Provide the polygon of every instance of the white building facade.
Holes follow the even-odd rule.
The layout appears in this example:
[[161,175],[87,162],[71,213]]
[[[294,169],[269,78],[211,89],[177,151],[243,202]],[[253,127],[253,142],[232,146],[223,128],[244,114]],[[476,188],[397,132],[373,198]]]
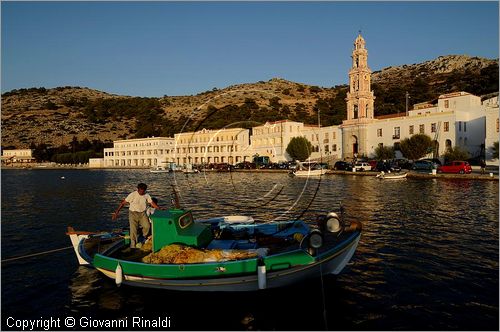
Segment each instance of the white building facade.
[[188,164],[200,164],[223,163],[234,164],[245,161],[251,161],[254,152],[250,149],[250,137],[248,129],[238,128],[224,128],[226,129],[212,130],[204,129],[200,131],[175,134],[175,146],[171,161],[182,166]]
[[466,92],[455,92],[439,96],[437,104],[422,103],[414,105],[414,109],[410,110],[407,115],[374,116],[373,101],[375,97],[370,87],[370,71],[367,64],[367,55],[364,39],[359,35],[356,39],[352,57],[354,62],[349,73],[350,79],[350,89],[346,99],[347,105],[347,118],[341,126],[343,151],[342,158],[351,158],[356,155],[371,158],[375,156],[375,149],[379,146],[395,147],[397,156],[402,156],[398,149],[401,140],[420,133],[430,136],[436,148],[433,157],[437,158],[442,157],[447,148],[458,146],[469,152],[471,157],[480,157],[486,152],[486,158],[490,163],[494,163],[491,158],[493,142],[498,142],[498,97],[481,102],[481,98]]
[[3,150],[2,153],[2,162],[9,163],[27,163],[34,162],[35,159],[32,154],[34,150],[28,149],[10,149],[8,150]]
[[494,165],[498,166],[499,162],[498,158],[494,158],[493,155],[494,147],[493,149],[494,144],[499,142],[499,131],[500,127],[499,118],[499,111],[498,96],[487,100],[483,102],[485,113],[485,132],[486,130],[485,139],[485,157],[487,165]]
[[175,142],[174,138],[158,137],[150,137],[146,138],[141,138],[115,141],[113,148],[104,148],[104,167],[151,167],[165,164],[173,158]]
[[237,128],[228,128],[175,134],[175,138],[151,138],[116,141],[113,148],[104,150],[104,167],[136,167],[155,166],[164,163],[174,163],[178,165],[195,164],[225,163],[234,164],[245,161],[253,161],[253,156],[267,156],[273,162],[280,162],[292,160],[285,151],[292,138],[301,136],[308,139],[314,148],[309,159],[323,161],[332,163],[336,160],[358,157],[374,158],[377,146],[395,147],[397,158],[402,156],[398,148],[401,141],[419,133],[430,136],[435,147],[434,155],[428,157],[442,158],[447,148],[458,146],[469,152],[471,157],[485,156],[488,164],[498,165],[498,159],[493,159],[493,144],[499,140],[499,113],[498,96],[481,102],[481,98],[466,92],[453,92],[439,96],[437,104],[422,103],[413,105],[413,109],[402,115],[395,114],[375,117],[374,102],[376,97],[371,89],[371,71],[368,65],[368,54],[363,37],[359,34],[355,41],[352,56],[352,66],[349,72],[349,91],[346,97],[347,117],[340,126],[319,127],[288,120],[269,122],[249,129]]
[[480,98],[465,92],[458,92],[439,96],[437,105],[422,104],[409,111],[407,116],[400,116],[378,117],[368,128],[368,150],[366,156],[372,157],[377,146],[395,146],[397,151],[398,145],[402,139],[410,137],[415,134],[426,134],[432,139],[436,148],[434,157],[438,158],[444,154],[447,148],[458,146],[469,152],[471,157],[478,157],[484,152],[485,132],[485,107]]

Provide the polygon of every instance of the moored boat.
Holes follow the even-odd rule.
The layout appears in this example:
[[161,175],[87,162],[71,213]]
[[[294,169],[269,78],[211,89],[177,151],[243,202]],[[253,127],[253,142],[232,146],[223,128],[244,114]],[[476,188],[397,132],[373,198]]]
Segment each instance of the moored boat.
[[170,169],[166,167],[161,165],[158,165],[150,169],[150,172],[153,173],[167,173],[172,171]]
[[407,177],[407,172],[403,173],[386,173],[383,171],[376,175],[377,178],[382,179],[402,179]]
[[291,172],[290,173],[291,176],[306,177],[313,177],[320,176],[326,174],[327,170],[321,166],[321,164],[313,162],[297,162],[297,166],[295,170]]
[[266,223],[257,223],[249,217],[241,216],[229,216],[195,221],[190,210],[174,208],[164,211],[157,211],[152,217],[152,238],[139,249],[130,249],[126,231],[119,231],[90,234],[83,234],[71,230],[68,234],[71,238],[80,263],[90,265],[120,284],[145,287],[195,291],[246,291],[287,286],[321,274],[339,274],[348,263],[356,250],[361,234],[361,223],[357,222],[345,223],[343,213],[339,215],[333,212],[321,217],[312,224],[300,220]]

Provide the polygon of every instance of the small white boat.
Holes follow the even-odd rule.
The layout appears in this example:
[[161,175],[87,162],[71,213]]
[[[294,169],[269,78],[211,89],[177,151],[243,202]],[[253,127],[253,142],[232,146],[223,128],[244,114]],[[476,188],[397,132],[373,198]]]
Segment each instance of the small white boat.
[[302,162],[297,162],[297,167],[294,171],[289,174],[293,176],[304,177],[309,177],[320,176],[326,174],[327,170],[326,168],[321,167],[321,164],[313,162],[308,162],[300,163]]
[[197,169],[193,169],[193,168],[192,164],[186,164],[184,169],[182,171],[183,173],[190,174],[195,173],[199,173],[199,170]]
[[291,174],[300,177],[319,176],[326,174],[327,170],[325,169],[308,169],[306,170],[297,170]]
[[376,175],[377,178],[382,179],[400,179],[408,177],[406,172],[401,174],[391,173],[386,173],[383,171]]
[[164,166],[159,165],[150,169],[150,172],[153,173],[166,173],[170,172],[170,169],[169,169]]

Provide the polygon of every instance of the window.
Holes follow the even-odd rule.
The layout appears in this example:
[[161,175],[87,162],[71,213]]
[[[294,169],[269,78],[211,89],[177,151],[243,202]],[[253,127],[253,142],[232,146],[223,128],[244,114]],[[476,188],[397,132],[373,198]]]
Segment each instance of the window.
[[448,108],[449,108],[449,100],[445,100],[445,106],[443,107]]
[[444,122],[444,132],[448,132],[449,130],[449,122]]
[[467,126],[465,125],[468,123],[464,122],[464,132],[468,131],[467,130]]
[[380,128],[378,129],[377,130],[377,137],[382,137],[382,129]]
[[353,119],[357,119],[358,117],[358,106],[356,105],[354,105],[353,115]]
[[414,134],[414,127],[415,126],[411,125],[409,127],[409,134],[412,135]]
[[496,120],[496,132],[499,132],[500,128],[500,122],[498,118]]
[[332,147],[332,151],[337,151],[337,146],[335,143]]
[[[336,134],[334,131],[332,134],[332,138],[335,139],[336,139]],[[497,120],[497,132],[498,130],[498,118]]]
[[467,146],[467,137],[465,137],[464,140],[464,146]]
[[460,121],[458,122],[459,126],[459,131],[463,130],[462,129],[462,122]]
[[399,139],[400,137],[400,127],[394,127],[394,132],[393,139]]
[[431,123],[431,133],[435,133],[436,131],[436,123]]
[[328,145],[324,145],[324,150],[325,152],[329,152],[329,146]]
[[420,134],[424,134],[425,132],[425,125],[423,124],[422,123],[419,127],[419,132]]
[[396,151],[400,151],[400,144],[401,143],[397,142],[395,143],[394,144],[394,150]]

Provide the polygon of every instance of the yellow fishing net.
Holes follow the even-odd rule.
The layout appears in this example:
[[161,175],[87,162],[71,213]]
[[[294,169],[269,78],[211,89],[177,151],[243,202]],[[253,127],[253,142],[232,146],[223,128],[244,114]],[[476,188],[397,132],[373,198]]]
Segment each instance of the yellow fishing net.
[[144,263],[163,264],[186,264],[195,263],[214,262],[246,259],[264,255],[267,253],[267,249],[263,248],[256,250],[233,250],[235,249],[228,250],[218,249],[206,250],[198,249],[183,245],[176,244],[172,244],[162,248],[162,249],[155,253],[151,253],[141,259]]

